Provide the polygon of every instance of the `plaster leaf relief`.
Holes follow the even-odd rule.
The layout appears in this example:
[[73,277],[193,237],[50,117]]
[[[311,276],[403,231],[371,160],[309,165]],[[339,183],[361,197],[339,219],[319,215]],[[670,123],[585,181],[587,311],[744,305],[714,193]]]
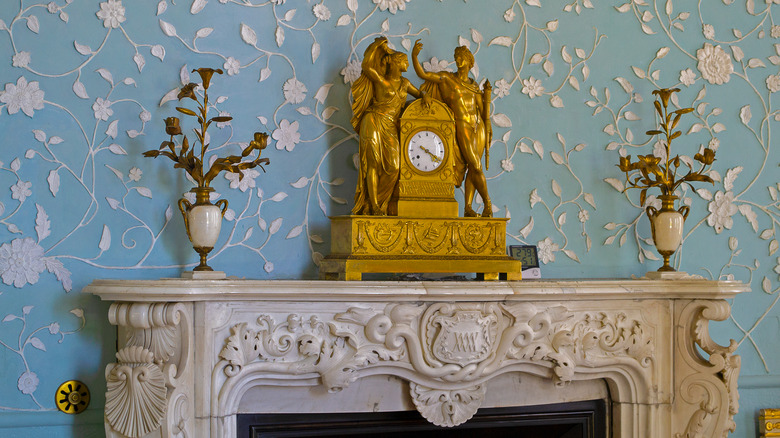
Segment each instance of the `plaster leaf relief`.
[[577,372],[588,368],[623,367],[641,381],[653,381],[653,356],[656,347],[639,308],[622,311],[572,311],[563,306],[540,306],[529,303],[459,302],[426,304],[389,304],[381,311],[360,307],[351,307],[345,312],[327,316],[312,316],[307,319],[298,314],[290,314],[278,324],[272,315],[263,314],[257,320],[258,330],[243,321],[233,326],[220,353],[218,366],[229,379],[250,379],[249,375],[269,372],[296,375],[316,373],[329,391],[339,391],[363,376],[377,373],[397,376],[414,384],[411,395],[415,404],[425,418],[437,425],[453,426],[468,420],[482,402],[485,390],[484,381],[527,364],[539,375],[550,378],[559,385],[575,380]]

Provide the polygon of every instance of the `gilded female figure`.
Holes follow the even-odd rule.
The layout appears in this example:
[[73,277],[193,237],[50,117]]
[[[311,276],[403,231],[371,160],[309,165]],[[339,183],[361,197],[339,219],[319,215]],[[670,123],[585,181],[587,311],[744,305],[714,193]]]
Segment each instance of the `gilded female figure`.
[[464,217],[478,216],[471,206],[475,192],[479,193],[484,202],[482,217],[492,217],[492,206],[481,161],[482,154],[486,152],[491,140],[492,132],[489,113],[490,97],[490,85],[488,81],[482,90],[473,78],[469,78],[469,72],[474,65],[474,58],[468,47],[462,46],[455,49],[454,57],[458,72],[454,73],[445,71],[431,72],[424,70],[417,58],[423,46],[419,39],[413,48],[412,57],[414,68],[418,76],[426,82],[421,88],[432,97],[442,100],[454,113],[456,125],[456,141],[458,145],[459,154],[455,153],[455,184],[459,187],[465,178],[465,200]]
[[389,49],[386,37],[377,38],[365,51],[362,63],[362,73],[352,86],[353,106],[352,126],[359,135],[359,151],[360,163],[359,176],[352,215],[387,215],[389,202],[399,178],[400,160],[400,148],[398,132],[398,118],[409,94],[415,97],[422,97],[422,93],[401,75],[409,68],[409,61],[406,54]]

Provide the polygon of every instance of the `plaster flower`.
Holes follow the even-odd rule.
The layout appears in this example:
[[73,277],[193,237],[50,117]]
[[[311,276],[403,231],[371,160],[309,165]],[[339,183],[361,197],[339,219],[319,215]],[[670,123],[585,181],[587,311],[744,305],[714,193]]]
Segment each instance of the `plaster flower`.
[[113,115],[113,110],[109,107],[113,104],[111,101],[100,98],[96,98],[96,100],[92,107],[94,114],[95,118],[100,120],[107,121],[110,116]]
[[17,388],[24,394],[28,395],[33,393],[37,388],[39,383],[39,379],[35,373],[30,371],[25,371],[19,378],[17,384]]
[[[221,129],[230,126],[231,122],[230,121],[226,121],[224,122],[218,122],[217,121],[216,126]],[[219,116],[224,117],[229,117],[231,116],[229,112],[224,111],[220,111]]]
[[713,39],[715,35],[715,31],[713,26],[709,24],[703,24],[702,27],[702,32],[705,38],[709,39]]
[[693,85],[695,81],[696,77],[696,74],[689,67],[688,69],[682,70],[680,73],[680,77],[679,79],[681,83],[687,86]]
[[298,131],[299,124],[297,120],[292,123],[285,119],[281,121],[278,129],[274,130],[272,136],[276,141],[276,148],[280,150],[285,149],[288,151],[292,151],[296,144],[300,142],[300,134]]
[[6,83],[4,92],[0,96],[0,102],[7,103],[7,110],[9,114],[15,114],[21,109],[23,113],[30,117],[34,116],[34,110],[41,110],[44,106],[44,92],[39,89],[39,83],[35,81],[28,83],[24,77],[20,77],[15,85],[12,83]]
[[225,173],[225,177],[230,181],[230,187],[234,189],[237,188],[242,192],[245,192],[247,189],[256,187],[256,183],[255,179],[261,174],[257,170],[253,169],[244,169],[241,171],[243,175],[240,179],[238,173],[229,172]]
[[642,207],[646,209],[647,207],[651,206],[658,210],[662,209],[662,203],[660,199],[654,195],[649,195],[645,201],[644,205]]
[[54,14],[60,11],[60,9],[58,5],[54,2],[53,1],[49,3],[48,2],[47,8],[48,12],[52,14]]
[[19,202],[24,202],[26,198],[32,194],[31,189],[32,183],[27,181],[18,181],[17,183],[11,186],[12,196],[13,199],[19,200]]
[[322,21],[327,21],[331,18],[331,13],[329,9],[322,3],[313,6],[313,12],[316,18]]
[[394,14],[399,10],[405,10],[406,4],[410,0],[373,0],[373,2],[379,6],[380,10],[384,11],[389,9],[392,14]]
[[[192,204],[196,203],[196,198],[195,194],[189,191],[182,194],[182,197],[186,199]],[[213,203],[220,199],[221,195],[220,193],[216,192],[211,192],[209,195],[209,200]],[[227,211],[226,214],[227,216]]]
[[440,60],[436,57],[432,57],[430,61],[426,62],[423,62],[423,66],[426,71],[434,72],[447,71],[452,71],[449,67],[449,63],[445,60]]
[[137,182],[140,180],[143,173],[140,169],[136,167],[132,167],[129,172],[129,179],[133,181]]
[[727,53],[719,46],[713,46],[706,42],[703,48],[697,50],[698,68],[701,74],[702,78],[713,84],[722,84],[728,82],[730,78],[730,74],[734,72],[731,56]]
[[227,74],[231,76],[239,73],[240,65],[239,61],[232,57],[228,57],[223,66]]
[[588,219],[589,221],[589,215],[588,211],[584,210],[580,210],[578,214],[578,218],[581,223],[585,223]]
[[290,78],[285,82],[283,86],[284,96],[286,100],[293,104],[299,104],[304,100],[307,89],[303,83],[299,81],[295,78]]
[[533,208],[535,204],[542,201],[541,197],[538,194],[537,189],[533,189],[533,190],[530,195],[530,204],[531,208]]
[[543,241],[539,241],[537,244],[539,252],[539,256],[541,260],[544,264],[555,261],[555,252],[559,250],[559,245],[555,243],[547,236]]
[[780,25],[773,25],[771,28],[770,34],[772,38],[780,38]]
[[139,115],[140,120],[145,123],[150,121],[151,119],[151,114],[149,111],[145,110],[143,110]]
[[523,94],[527,94],[531,98],[543,95],[544,88],[541,84],[541,80],[536,79],[532,76],[528,79],[521,80],[523,81],[523,87],[521,91]]
[[717,137],[713,137],[708,143],[708,148],[714,150],[712,151],[717,151],[719,147],[720,143],[719,139]]
[[733,225],[733,221],[732,217],[738,210],[737,206],[733,204],[734,196],[732,191],[723,192],[718,191],[715,195],[713,200],[709,203],[708,208],[710,214],[707,218],[708,225],[712,226],[718,234],[722,232],[724,228],[731,229]]
[[512,7],[505,11],[504,16],[505,21],[509,22],[513,21],[516,15],[514,9],[514,7]]
[[51,335],[52,334],[58,334],[60,331],[60,327],[59,323],[55,322],[54,322],[49,325],[48,329]]
[[505,159],[501,160],[500,164],[503,170],[507,172],[510,172],[514,170],[514,166],[513,162],[509,159]]
[[342,69],[340,73],[343,77],[343,80],[345,84],[354,82],[360,75],[362,70],[361,63],[356,60],[352,60]]
[[494,92],[498,98],[502,98],[509,95],[510,89],[510,84],[506,80],[502,78],[497,81],[494,85],[495,87]]
[[31,60],[30,53],[25,51],[21,51],[17,53],[12,57],[12,63],[14,67],[26,68]]
[[100,10],[96,14],[98,18],[102,19],[105,28],[118,28],[122,22],[126,21],[125,15],[125,9],[122,5],[121,0],[109,0],[100,4]]
[[662,161],[666,161],[666,152],[665,143],[661,141],[656,141],[654,145],[653,151],[653,155],[658,158]]
[[0,248],[0,275],[7,286],[12,284],[19,289],[27,284],[36,284],[39,278],[39,274],[45,270],[45,264],[43,260],[44,252],[43,248],[31,237],[13,239],[10,243],[4,243]]
[[771,75],[767,77],[766,81],[766,85],[770,92],[774,93],[780,90],[780,75]]

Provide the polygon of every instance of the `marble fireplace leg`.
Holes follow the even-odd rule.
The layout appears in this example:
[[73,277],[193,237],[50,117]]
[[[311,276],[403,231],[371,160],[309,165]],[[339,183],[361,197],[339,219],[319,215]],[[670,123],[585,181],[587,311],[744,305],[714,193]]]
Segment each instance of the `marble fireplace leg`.
[[[681,301],[676,302],[675,311],[675,346],[676,350],[675,373],[675,385],[677,389],[672,407],[674,438],[682,438],[703,436],[710,437],[724,437],[735,430],[736,425],[733,419],[739,408],[737,381],[741,364],[741,357],[734,354],[737,346],[736,341],[731,340],[728,346],[722,346],[713,341],[709,333],[709,320],[720,321],[727,319],[730,313],[730,305],[725,301],[695,300]],[[706,358],[702,356],[701,351],[710,356]]]
[[120,303],[111,304],[108,320],[119,328],[117,362],[108,364],[105,371],[107,386],[104,418],[107,438],[169,437],[192,437],[193,387],[191,304],[175,303]]

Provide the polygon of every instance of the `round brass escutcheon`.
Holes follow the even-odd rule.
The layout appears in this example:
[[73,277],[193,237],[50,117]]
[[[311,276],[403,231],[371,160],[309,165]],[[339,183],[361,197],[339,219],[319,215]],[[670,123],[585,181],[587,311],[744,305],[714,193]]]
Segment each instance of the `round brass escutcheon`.
[[55,395],[55,403],[58,409],[67,414],[77,414],[82,412],[88,407],[90,399],[90,394],[87,386],[82,382],[75,380],[70,380],[61,384],[58,388]]

